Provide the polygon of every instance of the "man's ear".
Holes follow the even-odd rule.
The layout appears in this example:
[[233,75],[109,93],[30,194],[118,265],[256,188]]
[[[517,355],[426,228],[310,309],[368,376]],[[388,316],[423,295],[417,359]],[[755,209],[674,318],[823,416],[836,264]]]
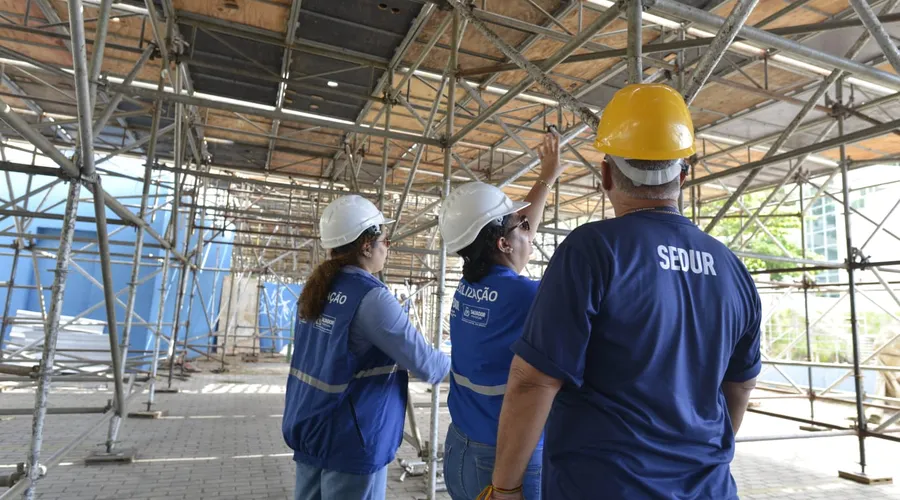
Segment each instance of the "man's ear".
[[512,253],[512,248],[508,240],[504,237],[499,237],[496,243],[497,248],[501,253],[508,254]]
[[604,159],[601,163],[601,172],[602,176],[601,181],[601,186],[605,192],[611,191],[613,187],[613,184],[611,171],[611,167],[608,162]]

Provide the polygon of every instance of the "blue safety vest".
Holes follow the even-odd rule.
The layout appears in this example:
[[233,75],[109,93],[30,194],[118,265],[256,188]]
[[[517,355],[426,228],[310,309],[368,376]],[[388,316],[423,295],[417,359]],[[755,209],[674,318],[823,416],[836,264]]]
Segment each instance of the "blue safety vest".
[[538,282],[519,275],[506,266],[495,265],[486,277],[474,284],[462,279],[454,295],[450,316],[451,356],[452,367],[448,405],[454,425],[470,438],[480,443],[491,445],[496,444],[500,412],[513,355],[511,345],[520,338],[528,310],[537,290]]
[[294,451],[294,460],[325,469],[354,474],[368,474],[378,471],[392,461],[401,443],[404,424],[408,376],[406,371],[397,369],[396,362],[374,346],[361,355],[354,355],[349,349],[350,326],[362,299],[370,290],[385,286],[371,275],[341,272],[333,282],[323,314],[315,321],[297,320],[290,374],[288,378],[282,430],[286,444]]

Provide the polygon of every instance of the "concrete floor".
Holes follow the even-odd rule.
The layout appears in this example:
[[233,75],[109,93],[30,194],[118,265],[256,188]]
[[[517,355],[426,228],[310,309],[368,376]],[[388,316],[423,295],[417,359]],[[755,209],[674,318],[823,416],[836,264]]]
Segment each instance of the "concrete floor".
[[[165,499],[290,499],[293,485],[293,470],[290,451],[282,442],[280,428],[285,372],[284,364],[261,363],[248,365],[217,376],[206,371],[176,385],[183,390],[177,394],[159,394],[158,407],[169,412],[162,420],[128,420],[121,436],[122,446],[137,448],[139,457],[132,465],[83,465],[83,459],[92,451],[101,449],[106,433],[105,425],[93,433],[39,483],[37,498],[74,500]],[[857,440],[853,436],[740,444],[732,469],[743,499],[772,498],[792,499],[821,498],[862,499],[900,498],[900,485],[865,486],[837,478],[838,469],[856,470]],[[0,474],[7,473],[26,456],[31,426],[31,416],[0,417]],[[97,415],[53,415],[48,417],[44,443],[44,452],[53,453],[96,420]],[[50,406],[101,406],[112,396],[108,388],[57,385],[51,395]],[[866,443],[870,463],[900,483],[900,444],[870,438]],[[423,477],[409,477],[399,482],[400,467],[393,463],[389,475],[388,499],[411,500],[425,498]],[[796,423],[749,414],[741,433],[745,436],[799,433]],[[0,404],[5,408],[31,408],[34,398],[33,390],[19,389],[0,393]],[[804,401],[765,400],[763,408],[808,416],[808,404]],[[853,413],[853,407],[817,404],[818,417],[837,424]],[[422,431],[427,438],[428,408],[416,410]],[[418,384],[413,389],[415,400],[425,402],[430,398],[425,387]],[[415,458],[413,448],[405,443],[397,457]],[[450,414],[442,410],[443,430]]]

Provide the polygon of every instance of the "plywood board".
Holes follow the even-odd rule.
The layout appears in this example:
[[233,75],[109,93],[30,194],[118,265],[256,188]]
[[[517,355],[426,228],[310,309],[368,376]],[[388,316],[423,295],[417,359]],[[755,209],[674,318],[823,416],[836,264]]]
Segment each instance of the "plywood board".
[[[546,16],[526,2],[514,1],[496,1],[487,3],[488,11],[534,24],[543,24],[548,22]],[[486,55],[495,58],[504,59],[503,54],[474,28],[468,25],[459,48],[463,50]],[[405,59],[408,64],[419,56],[424,45],[431,39],[447,13],[440,12],[433,16],[422,30],[414,45],[410,47]],[[491,24],[487,24],[489,28],[501,38],[512,46],[517,47],[529,37],[527,33]],[[426,58],[423,64],[423,68],[442,69],[449,55],[449,51],[436,47]],[[458,60],[460,68],[468,69],[498,62],[467,54],[461,53]],[[551,13],[558,9],[561,3],[557,0],[537,0],[538,4]],[[447,47],[451,45],[451,35],[449,27],[440,39],[439,43]]]
[[[826,16],[810,8],[805,7],[801,7],[766,25],[762,28],[767,29],[805,24],[811,24],[826,19]],[[764,19],[788,6],[790,2],[783,0],[761,0],[754,9],[749,16],[746,24],[750,26],[754,26]],[[730,0],[717,7],[713,12],[720,17],[727,17],[733,9],[735,4],[735,0]],[[810,2],[809,7],[815,7],[816,2]],[[847,1],[843,0],[844,6],[848,7]]]
[[71,54],[64,46],[60,46],[46,41],[47,37],[40,37],[43,41],[37,42],[30,40],[24,40],[16,35],[29,35],[7,30],[0,30],[0,42],[4,47],[26,55],[42,62],[57,66],[66,67],[72,67]]
[[[569,64],[563,64],[554,69],[554,73],[564,74],[585,80],[594,78],[620,60],[620,58],[615,58]],[[626,29],[627,25],[624,20],[616,20],[599,33],[592,41],[612,48],[624,48],[627,44],[627,34],[618,32]],[[555,40],[542,38],[525,52],[525,56],[531,60],[544,59],[554,55],[565,43]],[[515,71],[505,73],[498,78],[498,83],[509,85],[515,84],[524,77],[524,72]],[[583,25],[587,25],[594,21],[601,14],[587,8],[584,12]],[[658,32],[654,30],[643,29],[644,43],[649,43],[658,38]],[[565,24],[569,27],[570,31],[577,30],[577,13],[573,13],[565,19]],[[580,86],[577,82],[561,79],[560,84],[569,91],[574,91]],[[574,53],[579,54],[594,52],[594,49],[582,48]]]
[[889,62],[888,62],[875,66],[880,70],[892,73],[897,74],[897,71],[893,68]]
[[286,19],[290,11],[290,0],[174,0],[175,9],[211,17],[235,23],[243,24],[272,31],[284,33],[286,26]]
[[[892,134],[886,134],[886,135],[853,144],[846,147],[846,153],[848,158],[856,160],[865,160],[879,158],[885,156],[894,156],[900,152],[900,137]],[[840,159],[840,151],[837,147],[818,154],[833,159]]]

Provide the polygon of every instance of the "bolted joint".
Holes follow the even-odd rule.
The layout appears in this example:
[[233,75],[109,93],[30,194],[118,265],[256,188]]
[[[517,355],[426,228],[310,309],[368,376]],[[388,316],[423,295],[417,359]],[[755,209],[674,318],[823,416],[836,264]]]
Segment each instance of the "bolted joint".
[[[841,118],[848,119],[851,115],[850,110],[843,104],[839,102],[832,101],[830,105],[831,111],[829,115],[836,119]],[[826,97],[826,103],[830,100]]]
[[870,266],[870,256],[863,255],[860,249],[856,247],[851,248],[850,264],[856,268],[863,271],[867,270]]
[[446,134],[442,134],[438,139],[439,140],[441,149],[444,150],[448,149],[453,146],[450,142],[450,138]]
[[801,287],[804,289],[811,289],[818,288],[820,285],[814,280],[805,273],[801,280]]
[[101,182],[100,178],[99,173],[95,172],[89,175],[81,174],[78,180],[80,182],[86,187],[91,188],[92,186],[101,187]]
[[[453,7],[448,0],[437,0],[434,2],[438,10],[447,12],[452,10]],[[474,7],[473,2],[470,0],[465,4],[470,9]]]

